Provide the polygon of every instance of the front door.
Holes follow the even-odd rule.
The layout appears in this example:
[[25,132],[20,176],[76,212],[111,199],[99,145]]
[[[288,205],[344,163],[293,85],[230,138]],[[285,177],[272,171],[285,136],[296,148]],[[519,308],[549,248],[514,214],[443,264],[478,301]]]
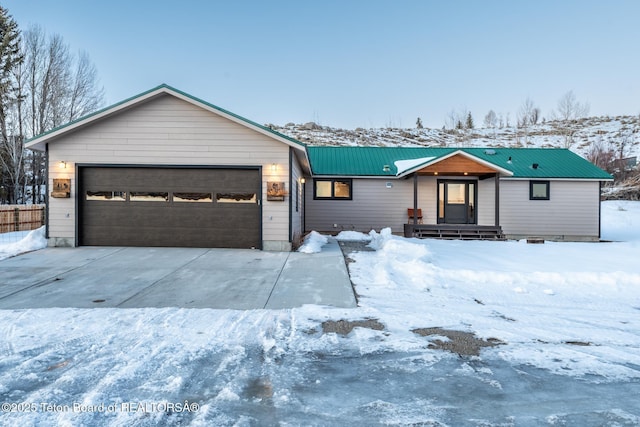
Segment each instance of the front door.
[[476,216],[476,181],[444,180],[438,180],[438,223],[453,224],[476,224],[477,221]]

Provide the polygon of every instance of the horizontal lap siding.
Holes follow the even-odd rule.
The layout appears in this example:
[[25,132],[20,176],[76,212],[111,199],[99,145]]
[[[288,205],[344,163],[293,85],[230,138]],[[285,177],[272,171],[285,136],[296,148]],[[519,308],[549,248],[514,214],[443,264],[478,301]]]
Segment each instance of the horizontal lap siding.
[[[306,186],[306,231],[338,232],[344,230],[352,230],[364,232],[368,232],[372,229],[379,230],[386,227],[390,227],[394,233],[402,233],[407,222],[407,209],[413,207],[413,179],[386,181],[382,179],[353,179],[352,184],[353,200],[313,200],[313,180],[311,179]],[[435,180],[427,178],[420,177],[418,191],[419,206],[425,215],[425,223],[435,221]],[[386,188],[386,182],[392,182],[393,188]]]
[[599,182],[563,181],[550,181],[550,200],[529,200],[529,180],[515,181],[502,180],[500,184],[500,219],[504,233],[508,235],[541,236],[574,236],[597,237],[599,233]]
[[495,226],[495,178],[489,178],[491,179],[479,180],[478,183],[478,195],[477,218],[478,225],[487,226]]
[[[72,178],[72,199],[50,199],[49,226],[50,237],[75,237],[75,163],[96,164],[169,165],[262,166],[263,196],[263,240],[273,240],[288,241],[289,214],[287,202],[271,202],[266,200],[266,181],[288,182],[289,146],[260,133],[169,95],[164,95],[74,132],[49,144],[49,186],[54,178]],[[60,169],[57,163],[62,160],[67,162],[67,169]],[[279,166],[274,173],[270,166],[275,163]]]

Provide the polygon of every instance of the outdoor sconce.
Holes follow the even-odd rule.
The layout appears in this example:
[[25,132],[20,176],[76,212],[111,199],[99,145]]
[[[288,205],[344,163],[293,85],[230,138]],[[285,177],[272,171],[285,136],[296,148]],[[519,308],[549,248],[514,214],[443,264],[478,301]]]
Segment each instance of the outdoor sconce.
[[300,182],[301,184],[305,184],[306,183],[306,179],[304,178],[300,178]]
[[389,189],[393,187],[393,184],[390,182],[386,182],[385,186]]
[[271,166],[271,172],[275,173],[277,171],[278,165],[276,163],[272,163]]
[[62,160],[59,163],[59,168],[64,169],[66,169],[67,165],[66,161]]

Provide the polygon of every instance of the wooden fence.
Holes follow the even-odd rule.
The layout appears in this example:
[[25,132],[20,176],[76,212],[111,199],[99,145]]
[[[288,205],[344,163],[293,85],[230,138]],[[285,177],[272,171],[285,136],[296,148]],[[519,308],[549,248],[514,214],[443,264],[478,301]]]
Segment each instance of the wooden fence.
[[45,223],[45,205],[0,205],[0,233],[19,231],[26,231],[36,229],[44,225]]

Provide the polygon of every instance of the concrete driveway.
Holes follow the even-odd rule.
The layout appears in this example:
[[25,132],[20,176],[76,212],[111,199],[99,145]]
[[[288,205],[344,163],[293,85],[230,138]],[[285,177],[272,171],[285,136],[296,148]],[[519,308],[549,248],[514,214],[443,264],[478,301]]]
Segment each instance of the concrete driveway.
[[335,241],[331,241],[321,253],[311,254],[233,249],[90,247],[68,248],[49,248],[0,261],[0,309],[71,307],[83,308],[104,307],[138,308],[145,307],[169,307],[235,309],[275,309],[299,307],[305,304],[314,304],[341,307],[356,307],[355,298],[341,250]]

